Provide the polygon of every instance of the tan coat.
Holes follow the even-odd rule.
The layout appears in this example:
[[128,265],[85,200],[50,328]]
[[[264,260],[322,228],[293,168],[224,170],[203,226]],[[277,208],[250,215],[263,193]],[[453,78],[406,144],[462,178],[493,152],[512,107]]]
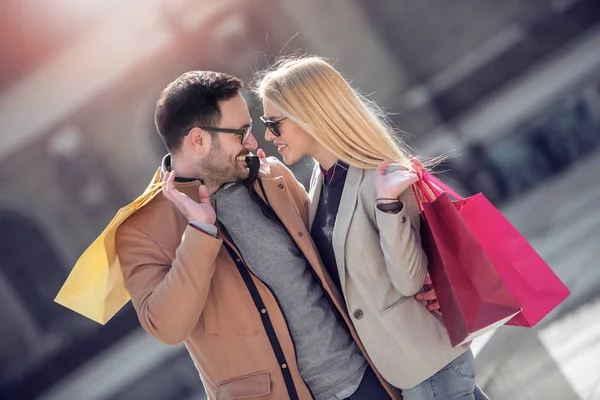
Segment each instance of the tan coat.
[[[356,329],[369,355],[383,377],[396,387],[408,389],[413,387],[431,376],[455,358],[466,351],[467,347],[452,348],[439,314],[429,312],[422,302],[417,301],[413,296],[421,290],[427,271],[427,260],[421,246],[419,233],[420,219],[418,206],[410,189],[400,196],[406,205],[398,214],[387,214],[376,209],[376,195],[374,185],[375,172],[349,167],[333,233],[333,247],[346,304]],[[317,164],[313,172],[309,197],[309,220],[311,225],[318,206],[322,185],[322,175]]]
[[[293,343],[282,312],[270,290],[252,273],[237,250],[219,228],[218,239],[189,226],[186,219],[164,196],[160,195],[126,221],[117,231],[117,247],[126,286],[144,329],[160,341],[173,345],[185,342],[203,381],[209,399],[261,399],[278,400],[291,398],[310,399],[310,394],[298,371]],[[274,158],[269,158],[253,188],[264,200],[259,184],[260,180],[269,203],[291,234],[314,270],[334,306],[348,325],[352,325],[346,313],[342,298],[322,266],[307,229],[307,196],[305,190],[295,179],[289,170]],[[199,181],[175,184],[179,190],[197,200]],[[401,399],[398,391],[385,382],[388,389],[395,399]],[[234,259],[229,253],[226,245],[231,246]],[[350,328],[355,340],[358,334]]]

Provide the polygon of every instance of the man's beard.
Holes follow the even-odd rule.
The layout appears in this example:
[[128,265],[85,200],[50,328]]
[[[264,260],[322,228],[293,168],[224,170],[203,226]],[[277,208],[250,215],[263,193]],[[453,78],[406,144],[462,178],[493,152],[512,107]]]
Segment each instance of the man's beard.
[[240,181],[248,178],[249,174],[248,168],[240,166],[236,158],[239,156],[245,156],[250,153],[245,149],[232,159],[221,151],[220,146],[213,148],[201,163],[200,167],[205,184],[209,188],[219,188],[225,184]]

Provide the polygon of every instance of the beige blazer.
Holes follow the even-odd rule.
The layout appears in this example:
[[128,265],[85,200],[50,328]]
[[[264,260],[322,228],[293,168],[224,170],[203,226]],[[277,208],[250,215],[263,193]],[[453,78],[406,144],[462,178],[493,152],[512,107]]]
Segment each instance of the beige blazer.
[[[407,389],[415,386],[433,375],[451,361],[466,351],[468,346],[452,348],[445,328],[438,313],[429,312],[423,304],[413,296],[421,290],[427,271],[427,259],[422,249],[419,235],[420,219],[418,206],[411,189],[400,195],[406,206],[398,214],[390,214],[379,211],[376,207],[376,195],[374,185],[375,170],[371,171],[349,167],[333,233],[333,246],[343,292],[349,314],[368,354],[383,377],[396,387]],[[318,205],[322,186],[322,175],[317,164],[312,175],[309,196],[309,226],[313,222]]]

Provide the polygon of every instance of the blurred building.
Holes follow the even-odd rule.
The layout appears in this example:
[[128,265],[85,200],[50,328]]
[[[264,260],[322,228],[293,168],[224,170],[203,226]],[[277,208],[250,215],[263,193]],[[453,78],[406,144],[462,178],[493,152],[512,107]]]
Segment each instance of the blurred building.
[[[142,331],[130,304],[103,327],[59,306],[52,301],[81,252],[109,222],[116,210],[137,196],[147,184],[165,151],[152,123],[154,105],[162,87],[187,69],[215,69],[248,79],[276,55],[304,51],[326,57],[360,90],[382,104],[423,156],[454,151],[443,176],[466,193],[482,191],[499,206],[534,244],[573,291],[573,295],[536,330],[503,328],[478,346],[479,381],[494,399],[558,399],[599,398],[597,374],[571,373],[558,360],[553,343],[563,343],[561,321],[573,317],[600,292],[599,256],[600,220],[589,217],[600,199],[597,173],[600,169],[600,4],[594,0],[489,1],[419,2],[384,0],[295,1],[291,0],[209,0],[64,1],[5,0],[0,20],[0,130],[0,245],[0,399],[203,399],[203,388],[184,347],[164,347]],[[306,184],[309,172],[309,160],[293,167],[295,172]],[[259,127],[254,133],[268,153],[276,154]],[[258,121],[261,106],[249,96],[254,121]]]

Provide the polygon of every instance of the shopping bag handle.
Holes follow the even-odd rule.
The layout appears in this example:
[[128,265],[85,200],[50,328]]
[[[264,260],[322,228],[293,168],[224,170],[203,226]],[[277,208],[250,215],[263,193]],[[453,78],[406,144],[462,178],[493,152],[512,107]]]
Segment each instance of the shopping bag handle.
[[425,182],[434,193],[436,193],[436,198],[443,192],[444,192],[456,200],[462,200],[463,198],[451,188],[445,184],[440,180],[427,171],[423,171],[423,176],[420,182]]
[[418,194],[414,184],[412,187],[413,192],[421,213],[423,210],[423,199],[430,203],[434,201],[443,193],[445,193],[456,200],[462,200],[462,197],[459,195],[451,188],[427,171],[423,170],[420,179],[416,182],[416,186],[419,190],[421,197]]

